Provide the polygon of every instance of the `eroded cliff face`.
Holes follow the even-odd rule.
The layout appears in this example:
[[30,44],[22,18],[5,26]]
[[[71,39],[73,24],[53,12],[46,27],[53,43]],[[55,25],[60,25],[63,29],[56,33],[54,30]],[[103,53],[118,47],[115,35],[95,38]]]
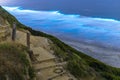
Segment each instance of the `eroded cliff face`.
[[0,42],[5,41],[6,40],[9,35],[10,37],[11,32],[10,34],[10,26],[7,20],[6,20],[2,17],[0,15]]
[[10,26],[10,23],[5,19],[1,16],[0,17],[0,26]]
[[0,16],[0,24],[3,25],[5,24],[5,20]]

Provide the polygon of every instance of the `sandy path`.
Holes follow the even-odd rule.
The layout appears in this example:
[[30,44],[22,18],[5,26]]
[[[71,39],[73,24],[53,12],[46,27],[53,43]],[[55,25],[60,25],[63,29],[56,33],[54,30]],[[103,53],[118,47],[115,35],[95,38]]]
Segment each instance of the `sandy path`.
[[[35,67],[36,73],[36,80],[47,80],[51,78],[53,78],[53,80],[67,80],[71,78],[72,76],[73,80],[77,80],[75,78],[64,69],[63,68],[61,65],[57,65],[57,64],[61,64],[60,63],[56,61],[56,58],[53,54],[54,51],[51,50],[51,47],[48,39],[47,38],[34,36],[31,35],[30,37],[31,37],[30,41],[31,45],[30,43],[31,47],[31,50],[33,50],[34,55],[36,58],[35,64],[34,62],[33,65],[34,69]],[[21,31],[17,31],[16,38],[16,42],[20,43],[26,46],[26,33]],[[59,74],[54,72],[56,69],[61,69],[62,71],[60,74],[59,72]],[[67,72],[65,74],[61,73],[63,72]],[[11,40],[11,38],[8,39]],[[62,74],[63,75],[58,75],[61,74]],[[58,77],[55,77],[56,76]]]

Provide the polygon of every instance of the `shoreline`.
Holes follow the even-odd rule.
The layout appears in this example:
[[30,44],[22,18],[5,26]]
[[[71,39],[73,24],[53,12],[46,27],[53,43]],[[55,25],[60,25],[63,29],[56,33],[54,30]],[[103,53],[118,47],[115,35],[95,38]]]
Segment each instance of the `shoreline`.
[[90,44],[83,42],[79,42],[81,41],[77,42],[73,40],[73,41],[68,39],[62,38],[58,38],[70,46],[81,52],[82,52],[94,58],[103,62],[108,65],[115,67],[120,68],[120,61],[119,63],[120,59],[120,53],[119,49],[114,48],[107,46],[109,47],[102,45],[99,46],[99,44],[95,45],[94,44]]

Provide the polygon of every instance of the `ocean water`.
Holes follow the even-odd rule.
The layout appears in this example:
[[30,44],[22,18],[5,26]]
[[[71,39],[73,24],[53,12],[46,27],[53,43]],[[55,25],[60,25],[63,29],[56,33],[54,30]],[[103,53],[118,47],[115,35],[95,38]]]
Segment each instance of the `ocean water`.
[[22,23],[36,30],[39,30],[53,35],[57,37],[64,42],[77,49],[78,50],[83,52],[109,65],[116,67],[120,67],[120,28],[120,22],[119,20],[103,18],[92,17],[82,16],[84,15],[67,14],[63,14],[58,11],[44,11],[26,10],[19,7],[9,7],[3,6],[4,10],[5,9],[12,14]]

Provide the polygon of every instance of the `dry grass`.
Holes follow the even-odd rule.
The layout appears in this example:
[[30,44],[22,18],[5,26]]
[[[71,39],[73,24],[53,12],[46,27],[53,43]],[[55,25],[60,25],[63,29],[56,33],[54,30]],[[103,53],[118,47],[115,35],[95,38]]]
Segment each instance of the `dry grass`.
[[0,80],[5,80],[5,76],[7,75],[8,76],[10,80],[24,80],[25,78],[24,76],[28,75],[27,74],[27,70],[29,66],[29,60],[27,58],[26,52],[27,48],[19,44],[13,43],[3,43],[1,44],[0,45]]

